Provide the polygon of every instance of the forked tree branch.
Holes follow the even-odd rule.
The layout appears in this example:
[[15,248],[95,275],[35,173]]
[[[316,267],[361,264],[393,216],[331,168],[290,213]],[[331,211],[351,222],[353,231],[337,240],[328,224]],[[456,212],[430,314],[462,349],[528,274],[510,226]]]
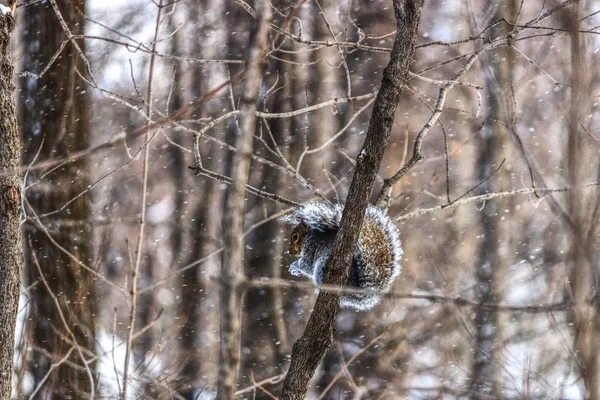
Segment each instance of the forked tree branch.
[[[353,179],[350,187],[339,230],[335,240],[333,256],[326,266],[325,284],[343,286],[347,280],[349,267],[358,238],[366,207],[390,137],[395,114],[403,88],[409,77],[409,69],[414,56],[415,46],[423,0],[394,0],[393,4],[397,23],[397,32],[389,64],[384,71],[381,87],[376,98],[367,134],[363,147],[358,156]],[[309,382],[317,366],[332,342],[339,305],[340,293],[324,291],[319,294],[305,331],[293,348],[290,367],[283,384],[281,399],[304,399]]]
[[[435,106],[434,111],[427,122],[418,133],[414,142],[412,156],[392,177],[385,179],[375,202],[378,206],[384,209],[388,209],[391,199],[391,191],[394,185],[412,169],[416,165],[425,158],[421,152],[422,145],[426,136],[437,122],[443,111],[448,93],[466,74],[480,55],[498,47],[510,44],[512,39],[519,33],[525,29],[533,27],[538,23],[548,18],[569,5],[578,3],[581,0],[566,0],[558,5],[539,14],[539,16],[533,19],[524,25],[514,26],[513,30],[507,34],[496,38],[469,55],[466,61],[460,70],[440,88],[438,98]],[[530,162],[526,156],[520,139],[516,135],[516,138],[525,162],[531,172]],[[532,179],[532,185],[536,186],[533,181],[533,173],[530,172]]]

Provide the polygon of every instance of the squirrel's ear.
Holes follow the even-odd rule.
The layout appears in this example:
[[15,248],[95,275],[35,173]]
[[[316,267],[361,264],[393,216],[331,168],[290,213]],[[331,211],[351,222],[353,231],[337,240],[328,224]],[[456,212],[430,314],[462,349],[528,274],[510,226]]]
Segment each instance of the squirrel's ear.
[[304,219],[301,219],[298,225],[298,227],[302,229],[302,231],[308,231],[308,225],[305,223]]

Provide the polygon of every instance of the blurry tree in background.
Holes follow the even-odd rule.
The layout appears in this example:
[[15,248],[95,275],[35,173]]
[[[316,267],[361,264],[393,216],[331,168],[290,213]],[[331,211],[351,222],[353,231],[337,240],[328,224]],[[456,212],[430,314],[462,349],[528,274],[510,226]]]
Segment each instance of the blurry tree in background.
[[[87,193],[91,180],[88,157],[75,160],[68,160],[44,169],[34,168],[25,172],[23,189],[28,223],[24,225],[23,236],[25,259],[25,283],[30,303],[30,315],[36,317],[27,319],[28,331],[27,343],[29,368],[35,386],[43,386],[39,396],[66,398],[72,396],[79,397],[94,391],[96,378],[94,363],[88,365],[87,360],[95,354],[96,303],[94,274],[98,266],[94,265],[92,231],[89,219],[91,199]],[[29,166],[67,157],[89,146],[89,117],[91,110],[88,100],[90,90],[79,76],[89,68],[82,57],[85,51],[84,41],[68,41],[69,36],[83,34],[85,26],[84,10],[85,1],[52,1],[28,5],[19,10],[20,45],[22,74],[18,99],[23,148],[22,164]],[[61,365],[51,366],[64,358]]]
[[[213,399],[219,386],[225,398],[271,399],[280,396],[294,344],[304,331],[316,298],[313,283],[289,275],[288,232],[277,220],[295,206],[314,199],[344,203],[396,34],[396,21],[391,0],[229,0],[25,1],[19,3],[12,59],[16,59],[18,115],[22,136],[23,247],[25,256],[14,358],[13,398],[78,398]],[[384,200],[391,187],[388,212],[400,230],[405,255],[402,274],[382,303],[369,312],[339,311],[334,341],[310,382],[307,399],[489,399],[600,399],[600,370],[598,306],[600,183],[599,84],[600,15],[597,2],[589,0],[516,1],[452,1],[424,3],[414,59],[370,201]],[[272,15],[263,52],[254,40],[262,13],[260,2]],[[16,170],[2,165],[2,179]]]
[[[508,171],[513,167],[508,163],[504,169],[511,132],[504,126],[509,123],[513,87],[511,66],[514,58],[510,48],[507,46],[490,52],[485,55],[489,67],[484,70],[485,96],[488,101],[488,117],[480,130],[477,159],[474,165],[474,174],[478,182],[484,182],[473,192],[480,195],[490,192],[498,192],[511,185]],[[510,245],[508,236],[511,220],[503,218],[509,199],[499,199],[493,202],[484,202],[480,214],[480,224],[481,238],[476,271],[476,285],[475,289],[477,301],[481,303],[495,303],[502,298],[499,291],[502,274],[506,269],[507,258]],[[497,372],[499,364],[495,361],[499,356],[496,345],[501,337],[501,317],[499,313],[479,308],[475,318],[475,344],[470,388],[475,392],[496,396],[500,395],[501,375]],[[473,14],[470,31],[473,35],[481,31],[482,27],[502,19],[512,21],[517,14],[517,1],[507,1],[496,6],[493,12],[489,12],[483,23],[479,23]],[[505,24],[499,24],[490,30],[489,39],[507,34],[511,28]],[[493,175],[493,179],[486,180]]]
[[[582,374],[587,396],[592,399],[600,398],[600,304],[597,299],[600,282],[598,245],[599,241],[597,224],[600,216],[600,196],[580,195],[570,192],[566,207],[558,203],[553,204],[557,211],[565,221],[570,231],[567,264],[571,294],[574,304],[570,317],[574,327],[574,346],[580,358],[579,366]],[[590,95],[588,91],[592,84],[592,77],[589,70],[590,60],[587,53],[588,43],[578,33],[581,27],[580,23],[583,18],[579,6],[564,14],[563,21],[570,33],[570,75],[567,79],[571,90],[566,117],[567,150],[566,163],[569,184],[574,187],[584,185],[585,177],[593,172],[597,180],[600,180],[600,166],[597,159],[598,145],[596,137],[582,134],[582,130],[589,133],[589,127],[584,127],[585,112],[598,104],[590,104]]]

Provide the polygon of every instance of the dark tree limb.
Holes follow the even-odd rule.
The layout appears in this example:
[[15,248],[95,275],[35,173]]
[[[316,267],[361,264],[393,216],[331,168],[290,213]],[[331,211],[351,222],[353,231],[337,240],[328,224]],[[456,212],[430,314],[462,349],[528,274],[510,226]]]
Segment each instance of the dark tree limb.
[[247,64],[246,81],[241,100],[239,131],[236,140],[236,152],[233,159],[231,185],[227,193],[223,226],[224,246],[220,279],[221,289],[220,363],[217,390],[217,399],[231,399],[235,398],[240,356],[241,333],[244,272],[243,258],[244,254],[243,229],[246,207],[245,198],[253,152],[253,143],[256,126],[256,114],[259,92],[267,49],[267,36],[271,15],[271,6],[267,0],[257,0],[257,21]]
[[[21,247],[20,212],[21,204],[18,172],[13,172],[0,177],[0,339],[0,399],[7,399],[11,398],[13,364],[14,332],[17,313],[19,294],[20,271],[23,260]],[[5,14],[4,10],[0,10],[0,166],[0,170],[17,171],[19,166],[20,158],[20,146],[13,93],[14,89],[13,80],[13,64],[11,58],[10,35],[15,25],[15,21],[11,13]]]
[[[389,140],[396,110],[399,103],[401,94],[409,76],[409,69],[414,56],[417,33],[424,0],[394,0],[393,4],[397,23],[397,32],[389,64],[384,71],[381,87],[376,98],[365,142],[357,160],[354,176],[350,187],[339,230],[334,245],[334,253],[326,268],[325,284],[341,286],[347,281],[349,267],[358,238],[366,207]],[[321,291],[304,333],[294,346],[289,370],[284,381],[281,399],[304,399],[309,382],[318,364],[332,343],[336,317],[339,309],[340,292]]]

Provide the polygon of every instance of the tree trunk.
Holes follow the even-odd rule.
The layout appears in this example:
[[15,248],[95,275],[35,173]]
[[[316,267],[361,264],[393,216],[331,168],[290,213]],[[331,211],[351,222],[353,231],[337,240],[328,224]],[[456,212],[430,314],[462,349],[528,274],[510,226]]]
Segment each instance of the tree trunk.
[[[200,390],[214,395],[218,377],[219,347],[219,288],[215,283],[220,273],[220,257],[212,257],[196,267],[187,270],[180,275],[181,297],[178,312],[182,323],[179,338],[179,356],[182,367],[181,375],[182,386],[179,392],[186,399],[196,399]],[[198,177],[187,184],[185,200],[189,205],[185,219],[194,221],[189,227],[187,247],[179,257],[182,266],[188,265],[210,254],[220,248],[221,226],[223,217],[224,195],[221,182],[205,177]],[[193,37],[205,37],[210,39],[200,41],[193,39],[189,42],[185,42],[186,32],[181,30],[175,37],[178,41],[176,52],[183,56],[211,59],[221,57],[224,51],[232,49],[230,41],[226,39],[231,16],[226,14],[226,3],[219,0],[195,0],[182,10]],[[198,98],[214,89],[215,84],[227,80],[226,67],[217,63],[211,63],[199,65],[179,63],[177,81],[185,81],[191,89],[192,98]],[[206,140],[200,149],[207,168],[222,175],[227,175],[230,158],[227,150]],[[230,106],[229,98],[212,101],[191,111],[192,118],[209,117],[220,110]],[[183,159],[181,150],[173,148],[179,155],[180,165],[178,174],[190,164]],[[180,94],[173,97],[182,107],[186,101]],[[236,136],[230,125],[223,136]],[[180,138],[185,145],[186,134]],[[219,138],[229,143],[226,137]],[[217,40],[224,40],[223,45]]]
[[[510,134],[506,128],[495,121],[509,122],[507,111],[507,94],[510,90],[512,82],[511,70],[513,57],[509,47],[503,47],[486,55],[490,68],[484,68],[485,82],[485,98],[489,99],[487,119],[480,132],[479,153],[475,168],[476,183],[483,182],[492,175],[491,179],[477,189],[476,193],[500,192],[508,187],[509,177],[506,166],[494,174],[496,170],[506,157]],[[486,202],[479,214],[480,220],[480,228],[483,233],[483,239],[480,243],[475,288],[477,302],[495,304],[500,298],[499,289],[502,273],[508,266],[509,220],[505,218],[503,211],[508,207],[508,200],[499,199],[492,202]],[[480,308],[476,310],[475,323],[475,351],[472,365],[470,386],[476,399],[479,394],[496,396],[498,392],[498,364],[502,362],[501,358],[496,357],[497,332],[500,315],[496,312],[486,310]],[[514,7],[512,11],[509,6],[490,5],[497,8],[490,20],[494,21],[503,18],[511,21]],[[491,38],[506,34],[509,28],[504,25],[498,25],[491,30]]]
[[[78,76],[76,70],[85,75],[86,68],[73,44],[69,41],[60,56],[41,77],[39,75],[67,37],[52,6],[56,4],[73,35],[83,34],[85,23],[84,14],[85,0],[34,3],[24,8],[22,44],[23,52],[23,70],[32,73],[23,76],[21,84],[20,115],[23,143],[23,163],[29,165],[37,157],[37,162],[62,157],[89,147],[88,87]],[[42,177],[43,171],[30,171],[26,184],[31,186],[25,193],[29,206],[27,212],[30,217],[50,213],[25,229],[25,254],[27,277],[30,284],[41,279],[32,257],[34,252],[50,289],[59,299],[60,306],[79,346],[87,356],[95,351],[95,337],[96,313],[94,275],[80,264],[93,265],[92,229],[89,224],[90,202],[86,195],[74,198],[89,187],[89,166],[85,158],[64,165]],[[71,348],[57,309],[44,285],[38,285],[31,289],[31,311],[35,318],[32,338],[33,346],[43,351],[34,354],[33,374],[35,387],[39,384],[53,362],[63,357]],[[52,371],[40,395],[46,398],[80,397],[91,389],[85,369],[72,367],[65,363]],[[74,350],[69,361],[82,367],[80,358]],[[83,52],[84,42],[79,40],[78,44]],[[60,224],[60,222],[75,222],[78,224]]]
[[[600,400],[600,304],[598,300],[598,287],[599,277],[597,260],[598,238],[590,234],[592,226],[598,222],[592,218],[594,207],[592,203],[593,197],[570,190],[568,198],[568,217],[567,225],[571,232],[567,264],[569,271],[569,282],[574,304],[571,316],[575,333],[575,347],[580,360],[586,399]],[[570,80],[571,92],[568,119],[568,181],[571,188],[583,185],[597,157],[596,144],[579,128],[586,116],[585,111],[590,109],[589,100],[590,75],[584,66],[591,61],[586,58],[586,46],[578,29],[581,16],[576,8],[566,16],[564,21],[567,29],[571,30],[571,76]]]
[[12,15],[0,12],[0,144],[0,216],[0,338],[0,399],[7,400],[11,398],[13,367],[14,335],[19,296],[20,271],[22,262],[22,254],[20,232],[20,214],[21,202],[18,169],[19,165],[20,147],[13,92],[13,64],[11,58],[10,36],[15,26],[15,21]]
[[[394,0],[394,10],[397,22],[397,33],[389,63],[384,72],[380,89],[376,98],[365,142],[357,160],[355,171],[334,244],[333,254],[325,267],[327,272],[324,283],[342,286],[347,282],[348,271],[372,189],[391,135],[391,131],[400,97],[409,75],[410,65],[414,57],[415,46],[423,3],[423,0]],[[305,397],[309,382],[317,366],[332,342],[339,305],[340,292],[321,291],[319,295],[303,336],[297,341],[293,348],[291,364],[283,385],[281,399],[301,399]]]
[[[180,296],[177,313],[179,314],[178,352],[177,356],[181,366],[179,392],[183,398],[192,400],[196,394],[200,359],[198,337],[200,327],[198,323],[198,305],[200,288],[198,278],[198,268],[191,268],[180,274],[179,278]],[[178,146],[171,146],[169,150],[175,199],[175,213],[171,236],[172,242],[173,263],[177,268],[181,268],[202,257],[202,245],[201,234],[204,227],[204,222],[200,215],[203,210],[204,198],[194,200],[201,202],[200,210],[191,210],[195,223],[191,227],[189,236],[184,234],[185,219],[190,217],[187,211],[186,203],[189,193],[186,189],[186,174],[182,173],[187,167],[183,151]],[[180,109],[186,102],[182,90],[184,86],[185,72],[183,62],[178,61],[175,65],[176,70],[174,76],[173,84],[172,101],[170,105],[170,112]],[[184,52],[183,34],[179,32],[173,36],[173,53],[180,56],[187,56]],[[185,135],[177,129],[172,129],[172,141],[185,147]],[[170,30],[174,32],[177,28],[177,23],[174,19],[176,13],[170,17]],[[201,5],[193,4],[194,10],[188,22],[192,20],[194,15]],[[194,82],[193,87],[197,87],[198,83]],[[183,10],[187,16],[189,10]]]
[[224,248],[220,283],[221,295],[221,332],[219,376],[217,391],[217,399],[235,399],[240,355],[242,298],[243,298],[244,268],[243,262],[244,254],[243,236],[246,194],[245,187],[248,182],[256,121],[256,114],[259,88],[261,84],[267,46],[267,36],[271,15],[271,7],[267,0],[258,0],[256,4],[257,20],[247,65],[245,86],[242,95],[240,125],[235,145],[236,151],[232,165],[231,186],[228,188],[223,226]]
[[[244,371],[254,370],[256,380],[283,373],[287,354],[289,354],[285,316],[281,288],[275,286],[271,288],[249,288],[246,295],[253,300],[244,306],[244,330],[253,334],[243,336],[242,346],[250,350],[244,357],[242,367]],[[281,277],[283,256],[285,249],[284,236],[280,222],[274,219],[257,228],[246,240],[247,246],[246,257],[248,261],[246,271],[251,279],[260,279],[266,277],[277,279]],[[272,149],[277,146],[282,156],[289,160],[289,140],[292,122],[291,117],[269,120],[263,120],[261,128],[265,140]],[[289,186],[289,175],[263,167],[260,171],[260,187],[270,193],[284,193]],[[268,111],[278,113],[288,112],[292,110],[292,84],[287,84],[275,93]],[[264,212],[257,212],[254,217],[256,221],[276,214],[283,209],[281,204],[258,198],[254,208]],[[281,82],[290,82],[292,65],[277,60],[274,64]],[[281,163],[278,156],[272,156],[267,150],[257,149],[265,152],[274,163]],[[266,129],[271,131],[273,137],[277,144],[273,144]],[[259,399],[262,394],[258,393]]]

